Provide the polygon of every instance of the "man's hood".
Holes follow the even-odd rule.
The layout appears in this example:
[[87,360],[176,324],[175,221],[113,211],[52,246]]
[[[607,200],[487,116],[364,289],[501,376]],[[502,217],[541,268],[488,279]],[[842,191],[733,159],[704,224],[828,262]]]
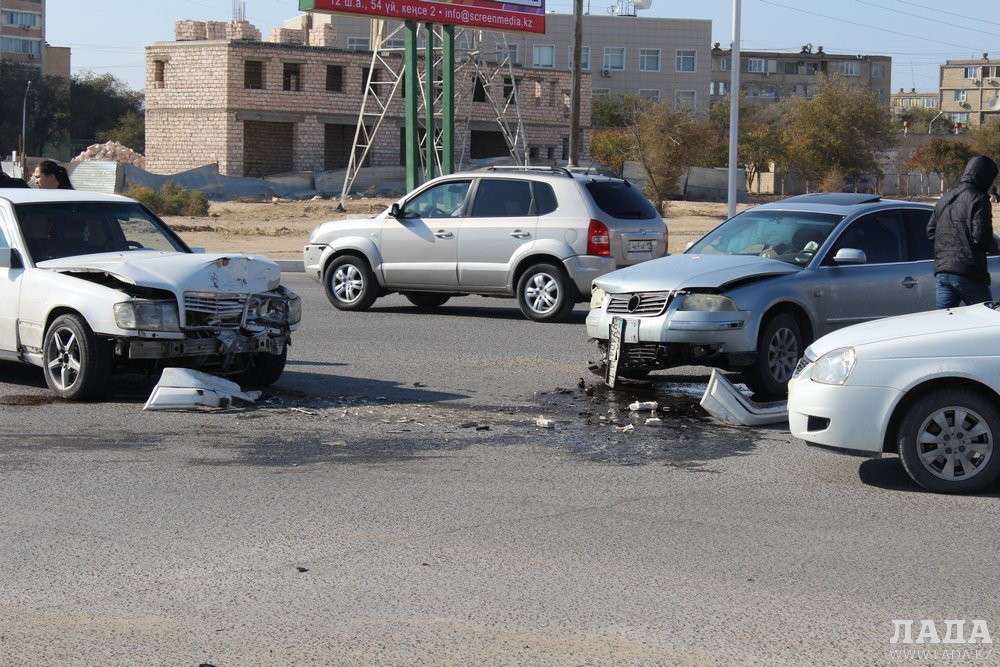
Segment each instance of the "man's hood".
[[857,347],[891,342],[893,350],[901,356],[907,356],[907,341],[920,339],[930,335],[964,331],[985,327],[997,327],[1000,323],[1000,313],[982,303],[972,306],[923,312],[871,321],[843,328],[829,334],[814,342],[810,347],[811,352],[818,357],[835,349],[846,347]]
[[129,251],[125,252],[95,254],[43,261],[37,264],[38,268],[69,274],[80,273],[106,273],[128,284],[167,290],[180,295],[186,291],[226,292],[231,293],[259,293],[275,289],[280,284],[280,269],[276,263],[266,258],[239,254],[201,254],[147,251]]
[[998,174],[998,166],[992,159],[986,156],[980,155],[972,158],[968,161],[960,182],[971,185],[982,192],[988,192],[992,185]]
[[799,267],[782,261],[753,256],[706,254],[685,254],[662,257],[607,274],[594,281],[596,285],[609,293],[656,291],[669,291],[690,288],[723,288],[732,283],[752,278],[790,274],[800,271]]

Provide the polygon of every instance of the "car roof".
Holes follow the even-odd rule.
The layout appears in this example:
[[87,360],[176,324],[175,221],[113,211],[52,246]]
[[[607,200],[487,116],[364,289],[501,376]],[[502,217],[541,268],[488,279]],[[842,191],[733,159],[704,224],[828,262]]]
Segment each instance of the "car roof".
[[856,193],[811,193],[803,195],[792,196],[781,200],[756,206],[753,210],[784,210],[823,213],[845,216],[850,216],[865,211],[896,207],[916,208],[930,210],[932,206],[922,203],[903,200],[885,199],[877,195]]
[[499,167],[495,169],[488,168],[480,170],[457,172],[440,178],[483,178],[490,179],[529,178],[533,180],[554,183],[562,183],[574,181],[580,182],[605,181],[625,182],[623,179],[609,176],[593,171],[571,171],[559,168],[550,170],[542,168],[536,169],[524,169]]
[[132,202],[133,200],[122,196],[89,191],[40,189],[32,188],[6,188],[0,190],[0,199],[6,200],[15,205],[22,204],[77,202],[112,202],[117,203]]

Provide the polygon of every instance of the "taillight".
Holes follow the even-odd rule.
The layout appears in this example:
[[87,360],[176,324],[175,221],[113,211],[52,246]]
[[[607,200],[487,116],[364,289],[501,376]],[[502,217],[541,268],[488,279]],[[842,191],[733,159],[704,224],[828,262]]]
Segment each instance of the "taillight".
[[587,254],[594,256],[602,256],[606,257],[611,256],[610,237],[608,229],[606,225],[600,221],[592,219],[589,224],[587,242]]

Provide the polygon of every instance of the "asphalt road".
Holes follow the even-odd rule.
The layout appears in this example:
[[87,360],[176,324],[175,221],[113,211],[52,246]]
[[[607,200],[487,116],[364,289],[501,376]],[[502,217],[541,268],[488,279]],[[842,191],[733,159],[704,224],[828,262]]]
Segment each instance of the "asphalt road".
[[[336,313],[304,276],[286,276],[289,285],[304,296],[307,316],[278,389],[253,409],[193,414],[142,413],[149,382],[125,377],[106,404],[61,404],[49,400],[38,371],[0,365],[0,664],[351,664],[418,665],[898,664],[901,657],[934,664],[956,646],[892,646],[893,619],[968,619],[984,619],[1000,635],[999,496],[947,497],[918,492],[892,458],[868,461],[807,449],[777,430],[726,429],[706,422],[695,405],[699,368],[618,399],[599,389],[577,390],[590,351],[581,322],[542,326],[522,320],[510,301],[459,299],[434,314],[418,313],[399,297],[386,298],[367,314]],[[621,406],[633,397],[651,395],[667,406],[663,428],[647,427]],[[1000,653],[980,644],[961,662],[997,663]],[[532,425],[542,413],[558,422],[551,432]],[[632,432],[619,432],[611,422],[636,424]]]

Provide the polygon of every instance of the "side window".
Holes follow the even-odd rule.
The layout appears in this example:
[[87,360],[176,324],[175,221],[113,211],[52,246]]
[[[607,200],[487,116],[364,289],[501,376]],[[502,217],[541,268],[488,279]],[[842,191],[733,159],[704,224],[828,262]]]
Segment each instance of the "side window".
[[908,209],[903,212],[906,229],[908,255],[909,261],[915,261],[932,260],[934,253],[933,241],[927,238],[926,228],[932,212],[928,210]]
[[9,243],[6,238],[4,230],[4,226],[2,221],[2,217],[0,217],[0,249],[5,249],[10,247]]
[[901,217],[897,211],[883,211],[865,216],[853,222],[832,247],[826,259],[826,264],[833,264],[833,258],[841,248],[849,248],[861,250],[865,253],[868,264],[891,263],[904,261],[905,238]]
[[522,217],[531,215],[532,192],[530,182],[521,180],[508,180],[483,178],[479,182],[474,205],[472,211],[472,217],[477,218],[510,217]]
[[466,180],[446,182],[432,187],[419,194],[404,205],[404,218],[423,218],[427,219],[457,217],[461,215],[471,181]]
[[536,215],[545,215],[554,212],[558,207],[558,203],[554,191],[548,183],[534,182],[533,187],[535,199]]

